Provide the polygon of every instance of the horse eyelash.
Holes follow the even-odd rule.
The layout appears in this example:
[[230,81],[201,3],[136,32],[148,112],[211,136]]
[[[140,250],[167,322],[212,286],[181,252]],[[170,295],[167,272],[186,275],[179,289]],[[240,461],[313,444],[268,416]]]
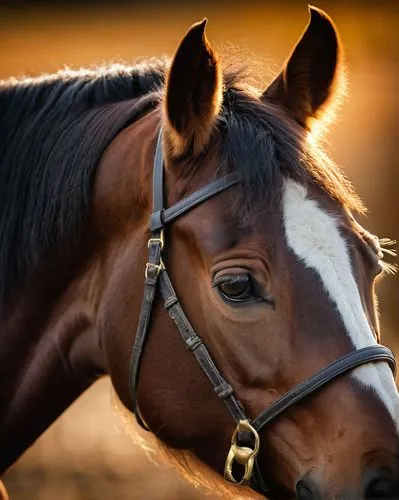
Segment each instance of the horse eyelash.
[[[213,280],[212,285],[213,289],[214,288],[221,284],[226,283],[230,283],[243,282],[243,276],[239,275],[223,275]],[[247,274],[246,278],[247,276],[251,281],[251,279]]]

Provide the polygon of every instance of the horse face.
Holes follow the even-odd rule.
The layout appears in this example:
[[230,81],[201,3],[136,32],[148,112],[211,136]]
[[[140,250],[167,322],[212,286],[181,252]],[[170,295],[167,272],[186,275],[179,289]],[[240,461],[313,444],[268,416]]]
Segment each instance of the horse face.
[[[171,234],[170,264],[184,307],[215,359],[220,370],[235,390],[238,397],[253,418],[292,388],[346,353],[374,344],[378,335],[378,323],[375,309],[374,282],[381,269],[375,240],[369,239],[345,210],[318,189],[306,187],[293,180],[285,180],[277,210],[271,213],[266,210],[240,224],[231,215],[237,192],[226,193],[204,205],[177,223]],[[334,493],[353,498],[374,490],[373,481],[387,481],[387,497],[392,494],[399,464],[397,460],[399,411],[398,398],[391,371],[385,363],[364,366],[337,380],[285,414],[262,434],[262,463],[267,485],[273,485],[275,496],[292,494],[301,484],[325,498]]]
[[[185,36],[176,54],[167,79],[164,107],[164,139],[168,204],[208,183],[221,167],[239,170],[247,183],[216,196],[177,221],[167,233],[166,263],[186,315],[208,348],[217,365],[252,418],[286,392],[344,354],[376,343],[379,334],[374,295],[374,281],[381,267],[378,243],[356,225],[350,211],[362,207],[339,171],[307,140],[314,121],[324,116],[339,89],[341,48],[338,35],[329,17],[312,8],[310,23],[281,73],[264,93],[251,92],[233,83],[223,85],[220,65],[204,34],[205,23],[196,24]],[[261,433],[260,468],[273,497],[324,498],[389,498],[398,494],[399,397],[388,365],[381,363],[360,367],[293,407]],[[222,472],[234,424],[196,363],[184,347],[166,313],[158,306],[154,312],[152,331],[144,356],[138,397],[141,413],[153,432],[171,446],[190,450],[212,468]],[[126,362],[116,363],[116,350],[107,339],[112,380],[126,405],[130,405],[126,387]],[[122,262],[138,255],[137,242],[144,241],[146,228],[142,224]],[[126,290],[130,281],[126,267],[120,264],[115,288]],[[126,326],[131,324],[128,314],[111,339],[121,341]],[[122,292],[117,292],[118,308],[128,305]],[[116,327],[107,309],[108,330]],[[126,350],[118,359],[127,360]]]

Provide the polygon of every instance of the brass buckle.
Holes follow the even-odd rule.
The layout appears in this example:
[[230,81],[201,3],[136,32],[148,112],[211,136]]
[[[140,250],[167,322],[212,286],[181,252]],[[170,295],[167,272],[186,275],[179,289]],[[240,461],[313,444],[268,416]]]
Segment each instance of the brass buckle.
[[[250,424],[248,420],[240,420],[231,440],[231,445],[225,464],[224,477],[226,481],[236,484],[245,486],[250,484],[250,480],[252,475],[255,460],[259,451],[260,441],[258,433]],[[254,448],[252,449],[248,447],[237,445],[238,432],[250,432],[254,438]],[[232,471],[234,461],[245,467],[244,475],[239,482],[234,477]]]
[[153,277],[157,277],[161,271],[162,270],[164,269],[164,265],[162,260],[161,259],[160,264],[146,263],[145,272],[145,278],[148,278],[149,269],[155,269],[155,276]]
[[[151,269],[155,269],[155,274],[154,278],[158,276],[162,269],[164,269],[164,265],[161,257],[159,264],[150,263],[148,262],[146,263],[145,274],[145,278],[148,278],[150,268]],[[152,237],[148,240],[147,245],[149,249],[151,245],[160,245],[161,252],[164,246],[164,231],[165,230],[161,229],[159,238],[154,238]]]
[[160,244],[161,251],[162,249],[163,251],[164,243],[164,232],[163,228],[160,232],[160,237],[158,238],[151,238],[149,239],[147,244],[148,248],[152,245],[155,244]]

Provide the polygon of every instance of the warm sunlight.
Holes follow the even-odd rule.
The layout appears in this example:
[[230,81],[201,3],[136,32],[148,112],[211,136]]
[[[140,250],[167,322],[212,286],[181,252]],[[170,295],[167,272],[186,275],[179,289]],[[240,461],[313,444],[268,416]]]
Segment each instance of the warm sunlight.
[[[308,10],[306,1],[233,1],[139,2],[105,1],[81,2],[53,1],[45,4],[20,0],[0,4],[0,80],[54,73],[65,68],[79,69],[115,62],[132,63],[139,58],[173,54],[179,41],[192,23],[208,17],[207,36],[220,52],[234,53],[238,59],[252,59],[262,76],[252,83],[260,90],[264,90],[276,74],[308,21]],[[322,136],[322,143],[353,184],[368,209],[367,215],[358,217],[358,222],[380,238],[386,276],[378,279],[379,314],[383,342],[399,356],[399,275],[395,274],[397,249],[394,240],[399,240],[398,108],[399,15],[396,3],[387,1],[321,1],[315,4],[329,13],[339,30],[345,51],[345,78],[348,82],[345,94],[330,119],[316,125],[309,137],[312,144]],[[133,441],[129,435],[131,423],[127,414],[121,418],[112,406],[121,406],[107,379],[98,382],[72,405],[66,412],[10,469],[3,479],[12,500],[86,500],[103,498],[109,500],[211,500],[217,497],[198,487],[202,482],[193,474],[189,485],[159,459],[140,435]],[[190,470],[190,457],[182,454],[179,464],[181,469]]]

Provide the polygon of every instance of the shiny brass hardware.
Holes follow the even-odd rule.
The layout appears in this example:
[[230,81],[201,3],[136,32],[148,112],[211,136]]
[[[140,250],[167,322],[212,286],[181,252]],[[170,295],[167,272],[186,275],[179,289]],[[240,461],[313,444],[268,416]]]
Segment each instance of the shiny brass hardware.
[[[152,263],[148,262],[146,263],[145,274],[145,278],[148,278],[150,270],[153,269],[155,270],[155,274],[154,278],[158,276],[162,269],[164,269],[164,265],[161,257],[159,264]],[[160,232],[159,238],[154,238],[152,237],[148,240],[147,245],[149,249],[152,245],[160,245],[160,249],[162,252],[164,245],[165,242],[164,237],[164,231],[163,228]]]
[[[224,474],[225,480],[239,485],[249,485],[256,457],[259,451],[260,441],[258,433],[250,424],[248,420],[241,420],[238,424],[236,430],[235,430],[231,440],[231,446],[226,460]],[[239,446],[237,443],[238,432],[247,432],[251,433],[254,439],[254,449],[244,446]],[[238,482],[234,477],[232,471],[233,465],[235,461],[245,468],[242,478]]]
[[147,244],[148,248],[152,245],[155,244],[160,244],[160,247],[162,251],[164,247],[164,241],[165,243],[164,236],[164,232],[163,228],[160,232],[160,237],[158,238],[151,238],[149,239]]
[[155,269],[155,276],[153,277],[157,277],[161,271],[162,270],[165,268],[162,260],[161,259],[159,266],[158,264],[148,263],[149,262],[146,263],[145,272],[145,278],[148,278],[149,276],[149,270],[151,269]]

